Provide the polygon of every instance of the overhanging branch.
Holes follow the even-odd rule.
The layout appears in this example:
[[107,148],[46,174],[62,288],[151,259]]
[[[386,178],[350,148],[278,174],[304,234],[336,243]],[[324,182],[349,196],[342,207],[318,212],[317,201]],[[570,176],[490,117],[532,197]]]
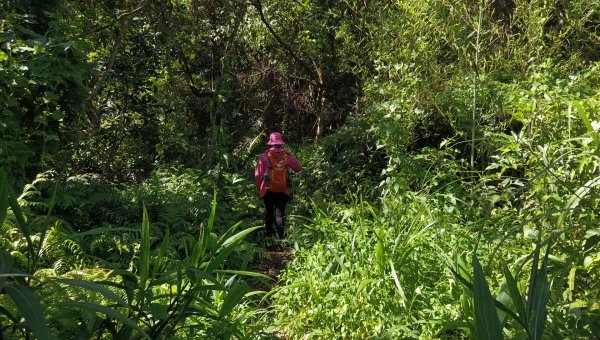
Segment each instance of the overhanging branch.
[[[262,6],[261,0],[256,0],[251,2],[259,14],[261,20],[267,29],[278,43],[282,46],[289,56],[301,66],[310,76],[313,82],[319,86],[323,84],[319,69],[313,70],[308,63],[301,59],[292,49],[290,45],[286,42],[277,34],[268,21],[265,17]],[[316,64],[311,58],[310,62],[316,66]]]

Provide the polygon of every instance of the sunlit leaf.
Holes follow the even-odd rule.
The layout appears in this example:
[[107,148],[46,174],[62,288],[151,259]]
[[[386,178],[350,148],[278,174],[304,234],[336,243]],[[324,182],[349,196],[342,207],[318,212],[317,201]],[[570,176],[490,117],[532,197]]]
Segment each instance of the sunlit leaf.
[[496,310],[495,304],[490,292],[482,268],[475,254],[473,257],[473,264],[474,282],[473,287],[475,311],[475,318],[477,329],[479,339],[489,339],[494,340],[499,339],[503,339],[502,331]]

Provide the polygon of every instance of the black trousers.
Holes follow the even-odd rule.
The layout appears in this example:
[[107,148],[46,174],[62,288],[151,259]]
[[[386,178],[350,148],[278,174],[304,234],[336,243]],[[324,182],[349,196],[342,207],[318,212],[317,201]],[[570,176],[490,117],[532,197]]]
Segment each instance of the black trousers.
[[[265,227],[267,236],[274,236],[276,230],[279,238],[284,238],[285,216],[285,210],[290,198],[287,194],[278,192],[272,192],[268,191],[263,198],[266,210],[265,215]],[[274,226],[273,228],[274,221],[276,225],[274,230]]]

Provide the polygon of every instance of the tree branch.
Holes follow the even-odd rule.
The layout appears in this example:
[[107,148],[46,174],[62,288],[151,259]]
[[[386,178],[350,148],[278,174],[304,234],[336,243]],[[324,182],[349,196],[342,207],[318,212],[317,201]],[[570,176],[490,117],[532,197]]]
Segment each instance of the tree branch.
[[[278,43],[282,46],[289,56],[290,56],[309,74],[313,82],[318,86],[322,86],[322,80],[319,74],[318,67],[315,76],[315,71],[311,68],[309,64],[303,60],[292,50],[291,46],[280,37],[274,30],[270,24],[266,19],[263,10],[261,0],[256,0],[251,2],[258,12],[261,20],[271,34]],[[311,59],[312,64],[316,65],[316,63]]]
[[[90,93],[88,98],[91,103],[98,95],[106,82],[111,71],[116,61],[117,56],[123,42],[127,28],[129,19],[136,14],[143,10],[149,2],[149,0],[141,0],[136,8],[122,14],[117,17],[117,21],[121,23],[114,46],[113,47],[106,67]],[[92,123],[91,130],[99,130],[101,117],[95,115],[89,119]],[[89,136],[89,133],[85,134]]]

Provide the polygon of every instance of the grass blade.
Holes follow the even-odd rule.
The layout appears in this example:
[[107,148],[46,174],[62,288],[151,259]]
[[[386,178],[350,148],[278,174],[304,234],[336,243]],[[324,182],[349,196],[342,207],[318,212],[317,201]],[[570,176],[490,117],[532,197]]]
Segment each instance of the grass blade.
[[229,256],[235,249],[241,240],[247,236],[247,235],[256,230],[263,227],[257,226],[259,227],[254,227],[243,230],[234,235],[229,238],[221,245],[217,248],[218,255],[211,259],[207,265],[206,270],[208,272],[212,272],[218,268]]
[[518,289],[516,281],[513,276],[506,264],[503,264],[503,268],[504,274],[506,281],[506,286],[511,299],[514,306],[521,321],[526,322],[526,311],[524,302],[522,297]]
[[28,270],[31,270],[31,262],[34,258],[34,246],[33,242],[31,238],[31,231],[29,225],[26,221],[22,210],[14,195],[10,192],[10,188],[8,188],[8,202],[10,206],[17,223],[19,229],[25,238],[27,243],[28,253]]
[[144,288],[149,275],[150,259],[150,225],[147,210],[144,204],[143,211],[143,217],[141,229],[140,259],[139,269],[140,273],[140,287]]
[[57,339],[50,331],[47,325],[43,308],[41,304],[28,287],[20,285],[13,286],[6,286],[4,289],[10,296],[25,319],[26,325],[38,339]]
[[523,321],[519,318],[517,314],[510,309],[504,304],[496,299],[494,299],[494,301],[495,305],[498,310],[498,313],[503,313],[511,317],[517,322],[526,330],[527,328],[527,323]]
[[25,219],[24,214],[14,195],[11,194],[9,189],[8,202],[10,206],[14,216],[17,222],[17,225],[23,234],[27,239],[28,242],[31,242],[31,233],[28,224]]
[[57,201],[58,184],[57,182],[54,186],[50,200],[48,204],[47,215],[46,213],[46,218],[49,218],[52,214],[54,208]]
[[165,231],[165,235],[163,236],[163,240],[161,244],[157,255],[154,261],[152,269],[152,274],[151,272],[152,277],[156,277],[161,268],[166,264],[168,260],[167,256],[167,252],[171,245],[170,237],[170,233],[168,227],[167,227]]
[[385,251],[383,241],[381,236],[376,231],[375,235],[377,238],[377,242],[375,250],[375,262],[377,265],[379,272],[382,276],[385,274]]
[[478,333],[478,338],[483,339],[489,339],[494,340],[499,339],[503,339],[502,330],[498,317],[494,301],[489,290],[482,268],[478,260],[476,255],[473,256],[474,280],[473,289],[476,326]]
[[407,300],[403,289],[398,278],[393,262],[390,258],[389,262],[394,280],[397,287],[399,291],[401,299],[402,299],[401,304],[404,307],[406,307],[406,300]]
[[223,273],[236,275],[240,275],[244,276],[261,278],[270,279],[271,277],[267,275],[261,273],[249,271],[237,270],[216,270],[215,272],[219,273]]
[[200,227],[200,234],[197,243],[194,247],[190,261],[190,266],[196,268],[199,264],[201,259],[203,258],[206,251],[209,239],[213,228],[216,215],[217,199],[216,188],[213,194],[213,198],[211,206],[211,211],[208,223],[205,227],[203,226]]
[[473,290],[473,284],[466,278],[462,276],[459,272],[452,268],[449,268],[449,269],[452,273],[456,279],[458,279],[461,284],[470,291],[472,292]]
[[529,301],[531,301],[531,307],[529,311],[529,322],[530,338],[536,340],[542,339],[543,331],[545,326],[547,313],[547,306],[550,296],[547,271],[547,263],[549,252],[547,251],[542,264],[542,268],[538,269],[535,267],[531,269],[535,272],[535,280],[532,284],[533,288],[530,292]]

